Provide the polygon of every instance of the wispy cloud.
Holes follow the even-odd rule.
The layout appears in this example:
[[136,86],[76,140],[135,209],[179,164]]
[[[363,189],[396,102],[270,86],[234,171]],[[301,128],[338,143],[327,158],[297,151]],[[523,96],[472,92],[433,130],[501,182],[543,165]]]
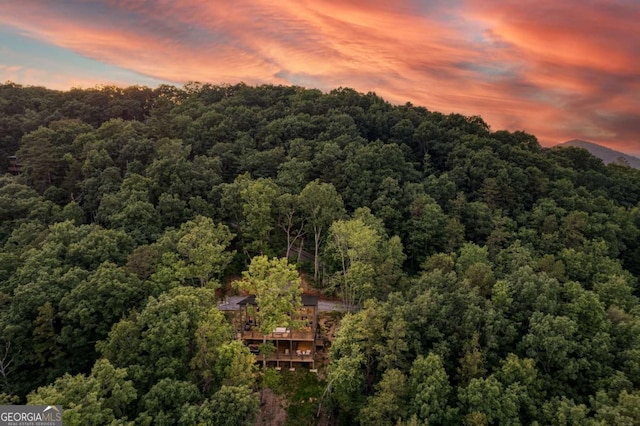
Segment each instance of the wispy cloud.
[[[181,82],[191,81],[293,84],[326,89],[347,85],[361,91],[374,91],[395,103],[413,102],[433,110],[481,115],[496,129],[525,130],[536,134],[545,145],[574,138],[584,138],[636,153],[640,152],[640,80],[637,73],[640,63],[640,5],[629,0],[578,2],[495,0],[439,1],[302,0],[298,2],[275,2],[264,0],[241,0],[228,4],[199,0],[113,0],[90,3],[78,0],[52,3],[33,0],[0,4],[0,26],[91,59],[157,81]],[[0,59],[5,67],[22,65],[7,63]],[[0,78],[10,73],[0,68]]]
[[507,63],[520,63],[519,72],[515,79],[496,82],[496,89],[520,99],[532,99],[536,107],[522,116],[529,124],[529,129],[548,141],[559,141],[574,136],[607,144],[614,148],[640,153],[640,107],[640,75],[637,71],[640,64],[640,28],[635,23],[640,17],[640,5],[633,1],[558,2],[547,0],[534,2],[504,1],[482,2],[478,0],[471,3],[466,11],[472,19],[485,23],[488,36],[500,42],[505,47],[497,50]]

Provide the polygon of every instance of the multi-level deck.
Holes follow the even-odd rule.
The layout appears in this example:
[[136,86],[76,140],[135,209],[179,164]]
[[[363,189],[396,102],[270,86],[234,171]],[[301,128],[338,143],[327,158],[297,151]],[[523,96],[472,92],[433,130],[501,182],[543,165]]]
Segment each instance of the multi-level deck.
[[[250,296],[239,302],[243,315],[242,319],[243,329],[238,332],[239,336],[256,356],[256,360],[279,367],[283,365],[293,367],[298,363],[310,364],[313,369],[315,365],[316,341],[318,315],[318,296],[302,295],[302,307],[297,313],[292,313],[292,318],[303,325],[298,330],[285,327],[278,327],[265,336],[259,331],[255,319],[250,313],[249,306],[256,306],[255,296]],[[273,352],[268,354],[260,353],[260,345],[266,342],[271,342],[275,348]]]

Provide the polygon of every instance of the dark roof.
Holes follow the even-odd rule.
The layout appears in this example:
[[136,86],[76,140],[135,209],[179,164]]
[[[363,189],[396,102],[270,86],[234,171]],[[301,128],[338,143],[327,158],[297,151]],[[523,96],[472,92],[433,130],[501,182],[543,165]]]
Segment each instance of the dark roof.
[[[318,306],[318,296],[307,294],[302,294],[302,302],[303,306]],[[240,301],[237,304],[241,306],[244,306],[248,304],[253,305],[257,304],[255,300],[256,295],[251,295]]]
[[317,306],[318,304],[318,296],[316,296],[308,294],[302,294],[302,300],[303,306]]
[[255,295],[252,295],[236,303],[239,305],[242,306],[248,305],[246,304],[256,305],[255,299]]

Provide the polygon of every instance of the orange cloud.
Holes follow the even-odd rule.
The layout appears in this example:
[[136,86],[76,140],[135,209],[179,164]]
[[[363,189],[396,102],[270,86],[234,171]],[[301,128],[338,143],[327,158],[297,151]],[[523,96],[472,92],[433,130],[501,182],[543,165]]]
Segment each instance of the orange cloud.
[[144,0],[116,0],[88,3],[77,0],[57,4],[28,0],[0,5],[0,23],[33,37],[93,59],[165,81],[180,83],[193,80],[217,83],[294,84],[327,90],[341,85],[378,94],[393,102],[421,104],[432,110],[482,116],[495,129],[524,130],[536,134],[545,145],[580,137],[638,153],[640,123],[640,84],[637,77],[640,31],[638,21],[640,6],[624,1],[571,2],[498,0],[432,1],[306,0],[276,3],[265,0],[240,0],[227,5],[203,0],[157,1],[152,8]]
[[618,1],[585,3],[540,1],[534,3],[510,1],[488,2],[473,1],[467,11],[468,16],[483,23],[492,38],[507,46],[502,50],[507,62],[519,60],[523,64],[518,81],[531,85],[540,100],[539,109],[530,111],[533,115],[530,123],[535,124],[536,132],[541,139],[554,142],[568,139],[569,135],[592,140],[620,149],[636,153],[640,153],[640,81],[638,74],[640,47],[636,42],[640,37],[640,28],[635,24],[640,16],[640,6],[630,2]]

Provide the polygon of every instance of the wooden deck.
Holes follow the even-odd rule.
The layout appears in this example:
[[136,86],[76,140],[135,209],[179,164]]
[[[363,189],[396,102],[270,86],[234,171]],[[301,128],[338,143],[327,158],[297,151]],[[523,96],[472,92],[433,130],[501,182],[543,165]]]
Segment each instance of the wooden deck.
[[282,332],[273,332],[265,336],[257,330],[254,329],[242,332],[240,337],[244,340],[284,340],[307,341],[314,341],[314,334],[310,327],[302,330],[290,330]]
[[275,363],[277,367],[282,363],[285,365],[293,366],[294,363],[309,363],[314,365],[315,357],[315,349],[312,341],[275,340],[275,351],[267,356],[259,353],[260,344],[254,343],[249,345],[258,362]]
[[[307,355],[287,354],[277,352],[273,354],[266,358],[266,362],[285,362],[289,363],[293,362],[310,363],[314,362],[314,355]],[[259,354],[255,356],[257,361],[263,361],[263,356]]]

